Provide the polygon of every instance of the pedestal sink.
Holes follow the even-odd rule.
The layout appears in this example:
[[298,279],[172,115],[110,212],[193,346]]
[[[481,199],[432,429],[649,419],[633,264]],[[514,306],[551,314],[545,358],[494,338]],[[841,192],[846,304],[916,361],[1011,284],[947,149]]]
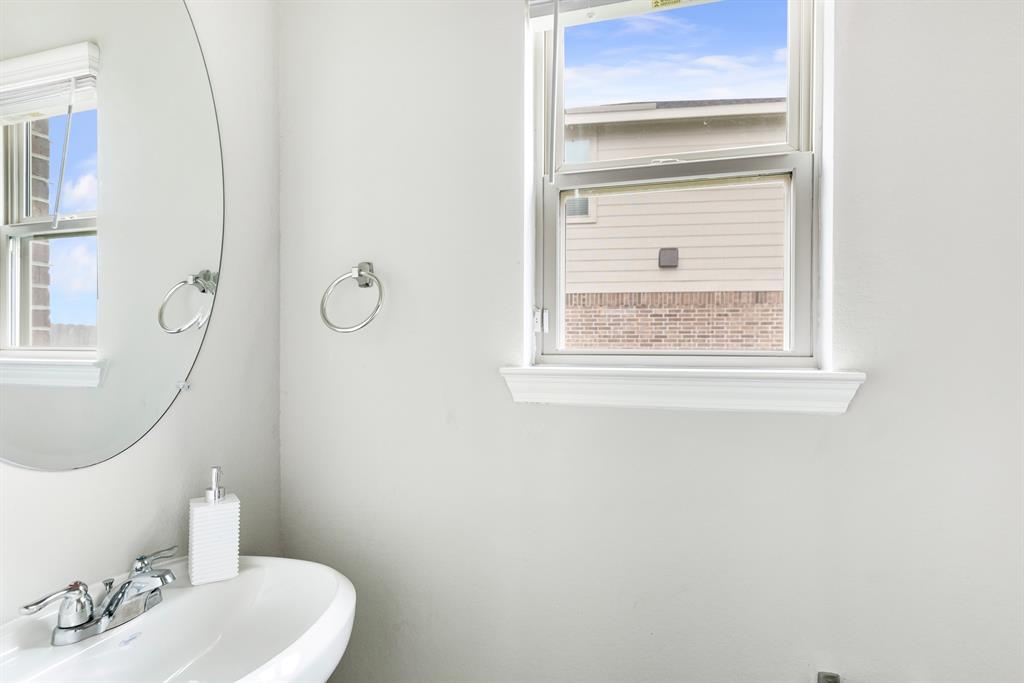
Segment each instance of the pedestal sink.
[[[355,591],[350,581],[333,569],[313,562],[269,557],[241,557],[239,576],[231,580],[198,586],[189,584],[186,560],[182,558],[159,564],[172,570],[178,579],[163,589],[163,602],[135,619],[105,633],[76,644],[57,647],[50,645],[51,632],[56,624],[57,604],[38,614],[12,620],[0,628],[0,681],[138,683],[152,681],[210,682],[231,681],[286,683],[326,681],[340,660],[346,648],[354,621]],[[90,592],[102,594],[102,586],[96,585]]]

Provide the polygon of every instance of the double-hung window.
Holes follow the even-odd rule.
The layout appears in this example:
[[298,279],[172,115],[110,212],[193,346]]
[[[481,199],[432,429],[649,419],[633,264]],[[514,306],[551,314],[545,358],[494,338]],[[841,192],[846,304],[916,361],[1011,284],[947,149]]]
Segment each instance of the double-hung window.
[[46,52],[7,60],[0,64],[0,118],[3,154],[2,175],[3,196],[0,235],[0,353],[81,349],[95,349],[97,342],[97,111],[96,80],[99,48],[86,42]]
[[810,365],[813,354],[814,302],[812,101],[812,3],[782,0],[689,2],[560,0],[556,24],[554,1],[531,4],[535,33],[537,141],[537,287],[538,330],[535,352],[537,362],[632,365]]
[[[666,378],[700,378],[706,396],[716,396],[718,379],[805,378],[823,379],[816,341],[817,257],[815,114],[815,2],[805,0],[529,0],[533,46],[534,246],[532,333],[524,367],[503,370],[516,400],[589,404],[586,394],[606,380],[605,394],[591,403],[616,404],[620,378],[643,396],[633,404],[706,407],[697,396],[677,401],[665,387]],[[558,395],[560,378],[584,378]],[[825,413],[846,410],[843,402],[827,406]],[[780,409],[800,409],[802,396]]]

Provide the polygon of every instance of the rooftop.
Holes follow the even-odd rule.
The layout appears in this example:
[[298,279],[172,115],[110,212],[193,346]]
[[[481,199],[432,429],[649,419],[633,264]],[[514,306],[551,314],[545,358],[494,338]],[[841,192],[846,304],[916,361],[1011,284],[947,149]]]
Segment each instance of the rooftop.
[[767,114],[784,114],[786,109],[786,97],[778,98],[757,98],[698,100],[678,100],[622,103],[580,107],[566,109],[566,123],[572,125],[599,123],[665,119],[698,118],[712,116],[737,116]]

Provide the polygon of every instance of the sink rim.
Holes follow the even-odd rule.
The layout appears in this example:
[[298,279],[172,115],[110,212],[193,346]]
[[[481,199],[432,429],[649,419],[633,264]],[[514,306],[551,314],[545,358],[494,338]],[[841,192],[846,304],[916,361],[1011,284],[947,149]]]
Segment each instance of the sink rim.
[[[256,662],[244,657],[238,661],[238,671],[231,676],[240,681],[290,680],[298,660],[301,666],[326,670],[315,675],[326,680],[345,651],[354,621],[356,601],[356,591],[350,580],[332,567],[312,561],[282,557],[250,555],[240,557],[240,576],[246,571],[261,570],[273,573],[274,566],[292,568],[302,565],[331,581],[318,610],[306,603],[304,607],[308,612],[295,617],[300,620],[279,633],[286,643],[274,643],[272,650],[261,656],[257,648]],[[72,645],[52,646],[48,640],[60,606],[56,602],[37,614],[18,616],[0,625],[0,680],[15,675],[34,680],[57,668],[65,675],[76,668],[76,659],[97,648],[112,648],[111,640],[123,638],[138,619],[127,622],[103,634]],[[196,586],[190,584],[187,569],[187,555],[156,562],[155,566],[175,570],[176,581],[164,590],[164,604],[179,604],[182,599],[197,599],[189,591],[196,588],[207,590],[218,585],[230,586],[235,579]],[[189,680],[189,668],[214,648],[205,651],[199,657],[192,649],[182,648],[179,655],[187,667],[178,672]],[[168,622],[158,616],[161,606],[157,606],[141,618],[152,615],[149,627],[165,634]],[[238,617],[238,610],[225,613],[225,633],[240,633],[227,623]],[[230,647],[215,652],[226,659],[213,661],[221,665],[230,659],[232,651]],[[294,578],[287,569],[276,583],[287,586]],[[80,665],[83,678],[93,674],[86,658]],[[90,584],[90,591],[95,597],[102,587],[102,581]],[[17,672],[5,671],[19,660],[25,669]],[[22,659],[23,651],[35,651],[30,660]],[[258,586],[266,586],[269,579],[260,576]],[[45,644],[35,640],[44,633],[46,637]],[[247,603],[243,610],[255,606]]]

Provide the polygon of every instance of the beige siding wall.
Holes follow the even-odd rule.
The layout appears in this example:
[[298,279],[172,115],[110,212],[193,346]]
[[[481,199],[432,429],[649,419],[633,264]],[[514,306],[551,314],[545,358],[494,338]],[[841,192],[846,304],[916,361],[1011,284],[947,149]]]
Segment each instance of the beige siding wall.
[[[566,227],[565,277],[567,293],[601,292],[768,291],[781,290],[784,274],[785,208],[787,190],[784,181],[776,180],[754,184],[657,191],[591,197],[593,222],[570,219]],[[679,268],[658,268],[659,248],[678,248]]]
[[[681,189],[591,197],[590,217],[567,219],[564,264],[567,293],[630,292],[777,291],[783,289],[787,187],[777,180],[755,184]],[[769,142],[783,137],[783,116],[659,122],[573,126],[576,139],[588,139],[591,159],[604,160]],[[679,268],[669,269],[658,268],[658,251],[663,247],[679,248]]]

